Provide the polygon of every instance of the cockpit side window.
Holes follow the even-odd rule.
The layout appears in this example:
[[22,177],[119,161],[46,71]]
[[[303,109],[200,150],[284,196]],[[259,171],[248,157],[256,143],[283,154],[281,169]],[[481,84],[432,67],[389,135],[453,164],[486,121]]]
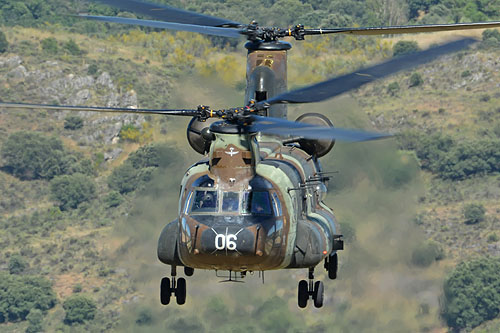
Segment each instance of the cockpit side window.
[[192,213],[212,213],[217,212],[218,208],[218,200],[217,191],[209,190],[196,190],[194,193],[194,198],[191,210]]
[[275,213],[276,216],[282,216],[282,212],[281,203],[279,199],[277,194],[276,193],[272,193],[272,200]]
[[239,210],[239,192],[223,192],[223,196],[222,209],[225,212],[238,212]]

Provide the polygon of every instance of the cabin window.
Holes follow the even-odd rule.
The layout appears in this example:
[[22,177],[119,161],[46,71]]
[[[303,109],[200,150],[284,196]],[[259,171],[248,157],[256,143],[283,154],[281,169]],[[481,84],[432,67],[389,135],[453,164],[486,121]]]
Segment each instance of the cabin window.
[[197,213],[212,213],[217,212],[218,208],[218,200],[217,191],[209,190],[196,190],[194,196],[193,204],[190,212]]
[[239,208],[239,193],[237,192],[224,192],[223,195],[222,210],[225,212],[238,212]]

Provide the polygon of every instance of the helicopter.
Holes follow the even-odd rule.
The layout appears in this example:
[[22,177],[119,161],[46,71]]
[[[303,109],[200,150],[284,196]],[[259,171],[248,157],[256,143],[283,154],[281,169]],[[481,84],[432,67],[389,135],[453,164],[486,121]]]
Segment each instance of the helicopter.
[[404,70],[430,62],[438,57],[465,49],[476,41],[471,38],[464,38],[418,52],[398,57],[370,67],[291,91],[287,91],[287,54],[292,45],[279,39],[289,37],[299,41],[310,35],[341,34],[372,35],[443,31],[500,27],[500,22],[490,22],[355,28],[307,29],[301,24],[290,28],[262,27],[254,21],[247,25],[229,20],[137,0],[98,0],[103,3],[127,11],[152,17],[156,21],[121,17],[98,16],[79,14],[82,18],[109,22],[183,31],[233,38],[246,37],[247,61],[246,86],[244,106],[215,110],[203,104],[194,109],[142,109],[13,103],[1,102],[0,107],[126,113],[192,117],[187,128],[187,143],[204,158],[188,168],[181,182],[179,195],[178,218],[164,227],[158,241],[157,255],[161,262],[172,267],[170,277],[162,278],[160,286],[160,300],[163,305],[169,304],[173,295],[178,305],[186,302],[186,278],[177,278],[177,267],[183,267],[185,276],[193,276],[195,268],[228,272],[228,281],[238,281],[251,273],[282,269],[308,269],[307,279],[299,281],[297,301],[300,308],[305,308],[310,298],[316,308],[323,307],[324,285],[322,281],[315,281],[315,268],[322,263],[329,279],[336,280],[339,266],[338,252],[344,249],[343,239],[333,211],[324,204],[330,173],[323,170],[319,159],[331,151],[337,141],[360,142],[390,138],[391,134],[335,127],[326,116],[315,113],[304,113],[294,121],[287,120],[287,104],[303,104],[323,101],[356,89],[366,84]]

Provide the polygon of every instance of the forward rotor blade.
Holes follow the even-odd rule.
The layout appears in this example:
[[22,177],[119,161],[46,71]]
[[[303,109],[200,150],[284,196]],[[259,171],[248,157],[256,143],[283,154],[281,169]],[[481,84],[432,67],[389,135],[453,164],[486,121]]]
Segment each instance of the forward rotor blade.
[[240,23],[228,20],[222,18],[214,17],[193,12],[179,9],[164,5],[155,4],[136,0],[96,0],[107,5],[115,7],[125,11],[146,15],[158,20],[176,23],[218,27],[238,27],[242,25]]
[[418,52],[395,58],[380,64],[373,66],[345,75],[337,77],[312,85],[306,87],[281,94],[264,101],[258,102],[257,107],[263,107],[279,103],[309,103],[322,101],[339,95],[358,88],[365,84],[385,77],[403,70],[412,68],[431,61],[440,56],[458,51],[464,49],[477,40],[470,38],[466,38]]
[[84,106],[73,106],[37,104],[15,103],[0,102],[0,108],[31,109],[63,110],[68,111],[85,111],[96,112],[119,113],[142,114],[159,114],[163,115],[186,116],[199,116],[199,110],[187,109],[143,109],[121,108],[116,108]]
[[224,28],[207,26],[188,24],[166,22],[119,17],[101,16],[85,15],[81,14],[78,16],[85,18],[101,21],[124,24],[144,26],[149,27],[182,31],[195,32],[210,35],[235,38],[241,36],[240,29],[230,28]]
[[339,141],[352,142],[356,142],[376,140],[392,137],[392,134],[383,133],[379,133],[360,130],[320,126],[316,126],[304,123],[290,121],[282,119],[252,116],[254,122],[251,126],[250,130],[256,132],[272,135],[301,137],[308,139],[334,139]]
[[500,21],[492,21],[488,22],[467,23],[447,24],[437,24],[421,25],[399,26],[371,27],[347,28],[319,29],[305,29],[303,34],[307,35],[336,34],[372,35],[395,34],[417,33],[422,32],[454,31],[459,30],[480,29],[500,27]]

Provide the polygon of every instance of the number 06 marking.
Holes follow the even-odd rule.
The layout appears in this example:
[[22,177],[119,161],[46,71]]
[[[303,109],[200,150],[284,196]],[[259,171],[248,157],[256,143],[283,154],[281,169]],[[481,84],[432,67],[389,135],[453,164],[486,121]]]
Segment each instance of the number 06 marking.
[[233,234],[223,235],[225,234],[217,234],[215,238],[215,248],[218,250],[225,250],[225,249],[233,251],[236,250],[237,246],[236,242],[237,240],[237,236]]

